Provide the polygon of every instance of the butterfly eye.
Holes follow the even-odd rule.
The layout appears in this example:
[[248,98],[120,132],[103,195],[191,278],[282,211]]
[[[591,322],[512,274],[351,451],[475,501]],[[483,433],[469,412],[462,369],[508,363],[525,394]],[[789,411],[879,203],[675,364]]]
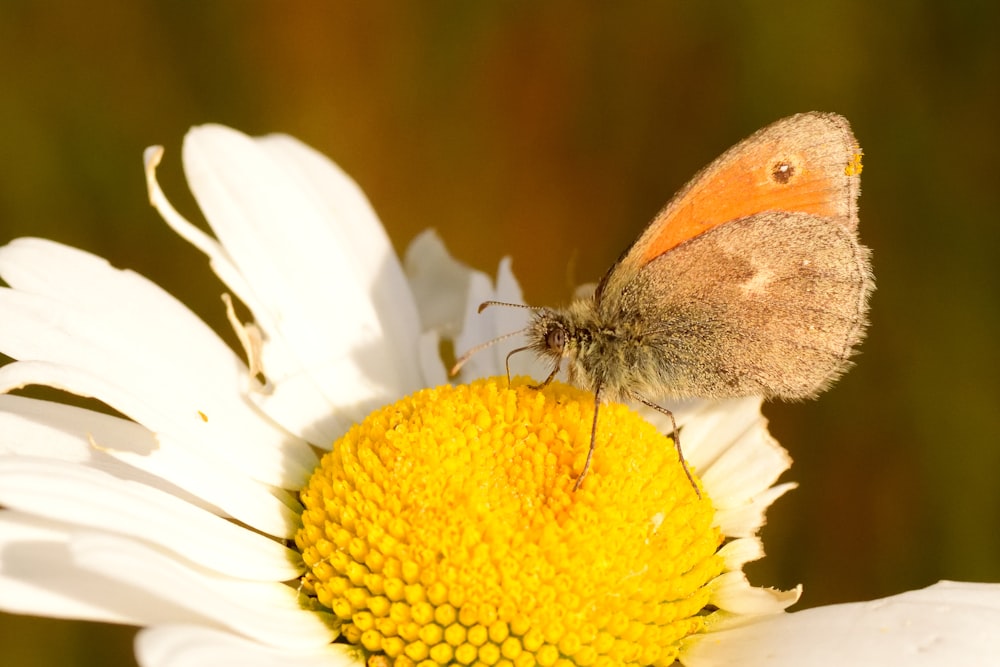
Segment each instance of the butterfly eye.
[[566,340],[565,330],[560,327],[556,327],[549,330],[546,336],[546,344],[550,350],[561,352],[565,346]]

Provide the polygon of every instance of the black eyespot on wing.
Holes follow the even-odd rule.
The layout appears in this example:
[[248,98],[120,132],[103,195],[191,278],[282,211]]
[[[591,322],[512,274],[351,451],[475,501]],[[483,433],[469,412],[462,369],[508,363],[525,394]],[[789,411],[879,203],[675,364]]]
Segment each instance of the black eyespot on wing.
[[769,170],[769,176],[775,182],[783,185],[789,183],[797,174],[797,169],[794,161],[785,159],[774,161]]

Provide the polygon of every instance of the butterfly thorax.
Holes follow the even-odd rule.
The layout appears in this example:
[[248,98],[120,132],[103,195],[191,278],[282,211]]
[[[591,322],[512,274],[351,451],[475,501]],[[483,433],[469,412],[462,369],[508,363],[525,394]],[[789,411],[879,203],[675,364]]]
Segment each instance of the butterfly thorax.
[[565,359],[569,383],[591,391],[601,390],[603,400],[620,401],[650,394],[645,379],[651,366],[662,364],[655,347],[649,344],[638,319],[624,318],[605,319],[601,317],[592,299],[581,299],[562,309],[543,309],[536,313],[527,329],[530,348],[541,357],[550,359],[555,367]]

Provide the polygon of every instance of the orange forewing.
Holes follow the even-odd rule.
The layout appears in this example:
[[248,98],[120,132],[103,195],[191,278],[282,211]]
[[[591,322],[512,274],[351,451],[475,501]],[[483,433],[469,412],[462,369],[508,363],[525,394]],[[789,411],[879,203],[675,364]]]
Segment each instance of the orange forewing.
[[[770,141],[758,141],[752,145],[740,145],[708,167],[681,191],[656,218],[635,248],[636,256],[627,259],[642,266],[682,243],[726,222],[770,211],[799,212],[830,218],[844,218],[852,207],[845,181],[860,174],[860,150],[856,145],[846,146],[847,152],[842,160],[818,159],[809,149],[816,146],[789,146],[787,139],[777,138]],[[795,168],[794,180],[784,183],[777,182],[771,173],[778,162],[787,162]]]

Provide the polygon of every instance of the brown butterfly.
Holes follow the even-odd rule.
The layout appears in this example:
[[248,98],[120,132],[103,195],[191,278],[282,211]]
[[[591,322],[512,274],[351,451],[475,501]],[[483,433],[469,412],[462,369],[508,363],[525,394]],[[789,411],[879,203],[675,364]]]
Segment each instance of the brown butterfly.
[[[674,426],[674,441],[683,464],[676,424],[671,413],[652,401],[658,398],[723,398],[747,396],[792,400],[812,397],[829,387],[850,365],[849,359],[862,339],[867,323],[867,301],[874,286],[868,250],[857,239],[861,152],[846,119],[834,114],[811,112],[779,120],[729,149],[681,189],[603,277],[592,297],[575,301],[565,308],[536,308],[525,332],[530,344],[513,352],[530,350],[553,361],[552,371],[540,387],[551,382],[565,358],[569,382],[596,394],[590,450],[574,489],[578,488],[588,472],[594,449],[599,407],[602,402],[637,400],[669,416]],[[472,354],[504,336],[472,349],[455,364],[454,374]]]

